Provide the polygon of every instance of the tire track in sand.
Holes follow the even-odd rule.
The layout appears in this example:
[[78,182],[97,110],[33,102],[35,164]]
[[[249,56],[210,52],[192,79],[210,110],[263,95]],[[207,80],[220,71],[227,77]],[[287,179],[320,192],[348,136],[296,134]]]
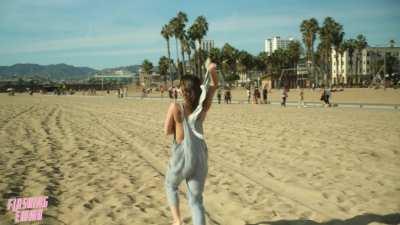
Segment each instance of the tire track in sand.
[[[137,154],[140,159],[142,160],[151,168],[157,173],[161,176],[165,178],[165,172],[164,174],[165,165],[161,164],[157,158],[153,155],[146,151],[140,149],[144,146],[139,144],[138,144],[128,138],[131,135],[127,134],[124,130],[119,129],[118,131],[122,132],[124,134],[122,135],[121,135],[112,127],[105,123],[101,120],[95,119],[98,123],[96,124],[100,125],[117,139],[122,143],[123,143],[141,152],[133,151],[132,152],[136,154]],[[209,212],[214,210],[211,210],[213,209],[209,210],[206,210],[206,215],[209,220],[210,224],[219,225],[223,224],[216,219],[214,215]],[[85,109],[86,112],[90,114],[92,118],[97,118],[97,116],[90,111]],[[207,205],[210,209],[214,207],[209,207],[213,204],[211,203]]]
[[[252,172],[252,171],[242,167],[237,166],[224,159],[220,155],[215,155],[213,159],[208,159],[217,167],[226,172],[232,172],[243,179],[248,180],[257,185],[273,193],[312,211],[317,213],[325,219],[340,218],[345,218],[346,214],[342,213],[338,205],[324,198],[318,193],[309,189],[289,185],[275,179],[266,176],[262,176]],[[124,120],[125,124],[128,123],[132,124],[137,127],[147,128],[142,123],[138,123],[131,120],[120,117],[119,120]],[[153,140],[144,136],[143,136],[149,143],[155,140]],[[146,152],[146,157],[151,158],[148,152]],[[155,158],[152,162],[158,162]],[[147,119],[145,123],[150,123]],[[224,164],[220,164],[219,162],[224,162]],[[143,122],[145,118],[139,118],[142,119]],[[128,126],[120,126],[124,128]],[[139,119],[136,116],[135,119]],[[142,142],[146,144],[146,141]],[[230,146],[226,146],[227,149]]]
[[50,112],[41,123],[41,127],[45,134],[45,138],[47,142],[48,152],[48,158],[45,162],[50,169],[50,171],[45,172],[48,179],[48,183],[44,190],[44,195],[48,196],[48,207],[44,213],[44,221],[61,222],[59,223],[65,224],[64,222],[58,219],[59,212],[57,208],[60,204],[59,196],[63,193],[60,183],[64,178],[63,172],[60,168],[60,157],[61,155],[57,152],[63,150],[63,146],[61,142],[57,139],[56,134],[63,133],[62,129],[59,122],[56,121],[59,120],[61,111],[60,106],[57,105],[50,110]]

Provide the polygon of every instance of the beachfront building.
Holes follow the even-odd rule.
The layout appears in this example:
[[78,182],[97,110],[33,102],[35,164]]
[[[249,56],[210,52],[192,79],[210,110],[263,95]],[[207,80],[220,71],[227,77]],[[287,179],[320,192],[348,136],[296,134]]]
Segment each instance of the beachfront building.
[[137,79],[137,74],[124,70],[116,70],[118,71],[108,72],[104,72],[95,74],[93,77],[96,80],[100,80],[102,89],[103,89],[104,83],[111,82],[112,82],[120,84],[128,84],[136,81]]
[[202,43],[202,50],[207,51],[205,52],[209,52],[213,47],[214,49],[215,44],[214,46],[214,40],[203,40]]
[[169,76],[165,77],[159,74],[159,73],[155,68],[150,72],[152,73],[146,73],[141,69],[139,69],[139,80],[138,84],[144,87],[157,87],[165,81],[164,79],[167,79],[168,81],[168,77]]
[[270,55],[276,50],[280,48],[284,49],[288,49],[287,48],[290,42],[294,40],[293,38],[285,39],[281,39],[280,36],[275,36],[275,37],[265,40],[265,52],[269,55]]
[[347,50],[342,53],[339,52],[338,57],[338,62],[336,62],[336,52],[332,47],[331,62],[332,80],[330,81],[334,84],[342,83],[345,84],[358,84],[366,80],[371,80],[375,75],[379,73],[383,73],[383,64],[385,57],[392,56],[400,60],[400,47],[371,47],[369,46],[360,51],[354,50],[351,56]]

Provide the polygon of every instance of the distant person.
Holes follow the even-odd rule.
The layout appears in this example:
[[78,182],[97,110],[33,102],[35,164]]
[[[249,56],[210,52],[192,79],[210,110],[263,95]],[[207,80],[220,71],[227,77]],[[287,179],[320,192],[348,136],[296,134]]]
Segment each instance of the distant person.
[[160,89],[160,93],[162,99],[164,96],[164,88],[161,84]]
[[176,87],[174,87],[173,92],[174,97],[174,101],[177,101],[178,95],[178,91]]
[[269,103],[267,102],[268,100],[268,93],[267,86],[266,84],[262,90],[263,103],[265,104]]
[[253,98],[253,102],[256,104],[258,104],[259,100],[261,96],[260,97],[260,92],[258,88],[257,87],[254,89]]
[[321,101],[323,101],[325,105],[325,107],[330,107],[330,99],[331,93],[329,89],[328,88],[324,88],[321,95]]
[[251,97],[251,89],[250,86],[247,90],[247,94],[248,102],[250,105]]
[[142,97],[141,95],[142,98],[146,97],[147,93],[147,91],[145,87],[143,87],[142,90]]
[[219,88],[217,94],[218,104],[221,104],[221,100],[222,96],[221,91]]
[[232,96],[230,88],[228,91],[228,104],[231,104]]
[[300,88],[299,97],[299,103],[298,107],[304,107],[304,92],[303,88]]
[[230,90],[225,90],[224,97],[225,102],[226,104],[230,104],[231,102],[231,94]]
[[171,99],[172,101],[173,97],[173,90],[171,86],[168,90],[170,100]]
[[282,94],[281,96],[282,98],[281,107],[286,107],[286,101],[288,96],[287,91],[287,90],[284,86],[282,90]]

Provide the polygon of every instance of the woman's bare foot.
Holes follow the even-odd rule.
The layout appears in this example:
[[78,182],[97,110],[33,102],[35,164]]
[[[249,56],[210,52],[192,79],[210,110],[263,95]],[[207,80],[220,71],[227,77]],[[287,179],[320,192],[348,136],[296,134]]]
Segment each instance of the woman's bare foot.
[[183,225],[183,221],[178,221],[180,220],[173,222],[173,224],[171,225]]

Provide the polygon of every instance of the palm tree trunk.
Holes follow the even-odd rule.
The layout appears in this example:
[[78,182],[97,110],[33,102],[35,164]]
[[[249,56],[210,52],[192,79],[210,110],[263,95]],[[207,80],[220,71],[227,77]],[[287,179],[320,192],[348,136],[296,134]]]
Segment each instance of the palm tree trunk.
[[201,39],[197,40],[199,41],[199,50],[198,54],[199,52],[198,57],[198,67],[199,77],[202,81],[203,78],[202,69],[202,64],[201,60],[202,56],[201,57],[202,49],[202,41]]
[[[187,53],[188,57],[188,63],[190,72],[192,69],[191,62],[191,58],[190,53]],[[192,72],[193,74],[193,71]]]
[[183,67],[182,72],[183,76],[185,75],[186,71],[185,62],[184,49],[182,41],[180,43],[181,52],[182,60],[182,69]]
[[[318,82],[317,81],[317,77],[315,75],[314,62],[315,64],[314,59],[314,44],[312,41],[311,46],[311,71],[313,79],[314,79],[314,83]],[[297,65],[296,66],[297,68]]]
[[335,49],[336,53],[335,51],[336,55],[335,53],[336,67],[336,82],[339,83],[339,65],[338,58],[339,52],[336,50]]
[[[168,65],[169,77],[171,81],[171,87],[173,84],[172,74],[171,71],[172,73],[171,68],[171,61],[170,46],[169,39],[167,39],[167,46],[168,58],[169,62],[168,60]],[[165,82],[165,86],[167,85]]]
[[179,50],[178,41],[176,37],[175,36],[176,44],[176,48],[177,64],[177,72],[179,76],[180,79],[181,77],[181,75],[179,67],[180,65],[179,54]]

